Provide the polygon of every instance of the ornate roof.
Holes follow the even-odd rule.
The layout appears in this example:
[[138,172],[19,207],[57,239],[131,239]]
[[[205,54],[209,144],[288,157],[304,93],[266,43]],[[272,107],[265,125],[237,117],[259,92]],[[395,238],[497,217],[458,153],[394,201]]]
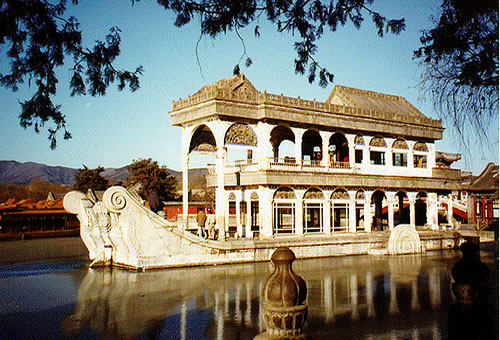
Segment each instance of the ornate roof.
[[478,177],[473,180],[468,188],[469,191],[494,191],[492,192],[498,191],[499,180],[498,175],[499,166],[493,163],[489,163],[483,171]]
[[229,93],[248,94],[254,94],[254,95],[259,93],[250,81],[246,78],[244,74],[240,74],[227,78],[223,79],[213,83],[204,86],[192,96],[196,96],[213,93],[217,90],[222,90]]
[[403,97],[394,95],[380,93],[372,91],[353,88],[339,85],[335,85],[326,102],[332,104],[354,107],[381,112],[392,113],[403,113],[411,116],[415,116],[423,118],[428,118]]

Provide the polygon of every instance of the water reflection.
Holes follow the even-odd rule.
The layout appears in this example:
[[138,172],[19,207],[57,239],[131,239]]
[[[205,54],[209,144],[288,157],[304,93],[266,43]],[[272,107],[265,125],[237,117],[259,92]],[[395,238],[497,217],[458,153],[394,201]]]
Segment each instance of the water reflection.
[[[250,339],[264,330],[261,314],[260,293],[262,284],[272,269],[269,263],[143,272],[132,272],[114,269],[110,270],[90,270],[80,284],[76,309],[61,322],[63,335],[74,336],[85,334],[89,329],[103,337],[136,337],[182,339]],[[446,329],[446,312],[451,302],[450,287],[450,269],[457,258],[455,251],[422,256],[418,255],[399,256],[332,258],[296,261],[293,269],[306,280],[308,291],[306,303],[309,307],[309,316],[305,331],[315,338],[345,339],[364,338],[419,339],[423,337],[431,339],[440,339]]]

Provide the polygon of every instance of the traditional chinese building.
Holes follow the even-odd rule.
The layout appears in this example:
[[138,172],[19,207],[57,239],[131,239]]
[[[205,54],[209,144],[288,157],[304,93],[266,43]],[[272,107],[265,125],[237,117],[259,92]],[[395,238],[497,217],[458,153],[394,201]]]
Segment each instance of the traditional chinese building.
[[479,229],[485,229],[494,225],[498,228],[499,210],[499,198],[498,194],[499,190],[499,181],[498,174],[499,166],[492,163],[489,163],[480,175],[472,180],[470,184],[466,188],[468,195],[468,217],[469,223],[478,225]]
[[[459,155],[437,153],[434,141],[441,140],[444,129],[440,121],[427,117],[402,97],[336,85],[325,102],[295,98],[258,91],[244,75],[240,74],[203,87],[193,95],[173,103],[171,124],[182,128],[183,212],[187,222],[189,156],[195,152],[213,153],[215,164],[209,168],[208,186],[216,189],[216,204],[217,224],[221,233],[243,237],[267,237],[284,234],[301,234],[364,233],[377,230],[392,229],[398,224],[405,223],[422,228],[439,229],[438,206],[441,200],[451,201],[461,189],[461,171],[449,166]],[[448,225],[452,223],[453,211],[451,203],[444,219]],[[244,159],[234,160],[233,154],[244,155]]]

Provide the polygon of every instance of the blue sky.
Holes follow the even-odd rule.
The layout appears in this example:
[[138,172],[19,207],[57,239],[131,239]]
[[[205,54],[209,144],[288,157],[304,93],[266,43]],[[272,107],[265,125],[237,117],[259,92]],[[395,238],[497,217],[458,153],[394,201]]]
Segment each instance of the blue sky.
[[[174,15],[150,0],[144,0],[133,6],[126,0],[103,1],[99,8],[92,1],[81,1],[79,6],[69,8],[80,21],[85,41],[90,44],[97,39],[103,39],[111,26],[118,26],[122,31],[122,52],[116,64],[122,68],[134,69],[140,64],[145,68],[140,90],[134,93],[127,90],[119,92],[113,84],[104,97],[70,97],[68,88],[69,64],[59,71],[60,81],[55,102],[62,105],[73,139],[66,141],[59,137],[57,150],[50,150],[45,129],[37,135],[33,130],[20,127],[18,117],[20,110],[18,102],[30,98],[33,90],[25,86],[15,93],[0,87],[0,145],[0,160],[31,161],[79,168],[84,164],[90,167],[121,167],[137,159],[150,157],[169,168],[180,170],[181,128],[171,126],[169,114],[173,101],[194,93],[204,85],[230,76],[243,51],[241,43],[233,32],[214,39],[202,37],[198,48],[201,70],[196,61],[195,50],[199,35],[198,21],[179,29],[173,25]],[[254,62],[248,69],[241,62],[242,70],[258,90],[307,99],[326,100],[335,83],[348,86],[403,96],[427,116],[437,118],[431,103],[421,101],[416,85],[422,70],[412,58],[414,50],[419,47],[420,30],[432,27],[430,16],[436,14],[441,1],[385,1],[377,0],[374,7],[387,17],[406,18],[407,29],[397,36],[388,34],[382,38],[378,37],[373,23],[367,19],[358,31],[350,23],[333,33],[327,32],[319,43],[318,61],[335,75],[334,83],[323,90],[316,84],[309,84],[306,77],[294,74],[294,36],[276,33],[274,27],[261,20],[261,38],[253,37],[254,24],[239,32],[245,40],[247,52]],[[488,162],[498,163],[498,119],[490,126],[493,138],[480,147],[473,147],[467,153],[447,125],[442,141],[437,142],[436,150],[463,153],[463,160],[453,166],[479,174]],[[0,46],[0,72],[7,72],[6,47]],[[202,166],[207,159],[201,156],[192,156],[190,167]]]

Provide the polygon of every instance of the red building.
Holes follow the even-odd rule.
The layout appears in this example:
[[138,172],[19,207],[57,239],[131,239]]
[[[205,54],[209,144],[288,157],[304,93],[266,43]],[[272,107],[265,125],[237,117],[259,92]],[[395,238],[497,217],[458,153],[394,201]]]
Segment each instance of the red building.
[[64,236],[79,235],[80,224],[75,215],[67,213],[64,209],[62,199],[55,199],[50,193],[48,199],[36,202],[30,199],[26,199],[18,201],[14,199],[10,199],[3,203],[0,203],[0,238],[6,239],[13,238],[36,237]]
[[466,189],[468,193],[468,217],[469,223],[476,224],[479,229],[489,229],[494,228],[498,229],[499,209],[499,181],[498,174],[499,166],[492,163],[489,163],[480,175],[472,180],[470,184]]

